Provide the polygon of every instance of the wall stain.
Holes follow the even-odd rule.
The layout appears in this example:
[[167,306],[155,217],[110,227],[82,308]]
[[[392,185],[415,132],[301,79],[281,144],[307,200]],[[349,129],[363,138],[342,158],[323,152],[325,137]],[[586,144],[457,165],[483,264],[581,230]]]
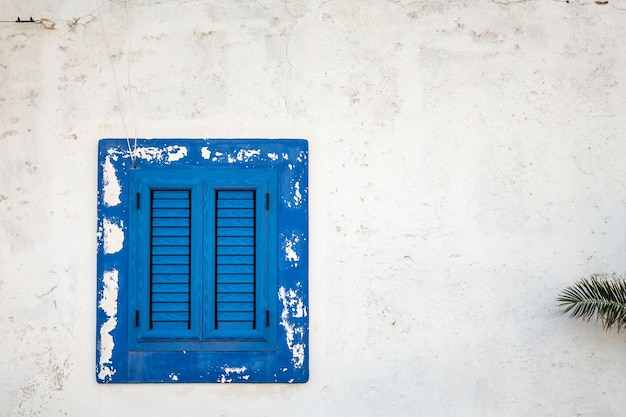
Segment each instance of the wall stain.
[[30,174],[34,174],[38,172],[38,167],[34,165],[33,164],[33,163],[29,161],[25,161],[25,165],[27,170]]
[[6,131],[0,135],[0,140],[1,140],[7,137],[18,135],[18,131],[14,130],[8,130],[10,131]]

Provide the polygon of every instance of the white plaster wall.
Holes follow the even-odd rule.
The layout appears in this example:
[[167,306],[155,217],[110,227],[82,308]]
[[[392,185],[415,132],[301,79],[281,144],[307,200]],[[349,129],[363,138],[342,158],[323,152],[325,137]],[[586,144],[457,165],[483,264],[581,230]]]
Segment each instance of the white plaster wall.
[[[0,23],[0,401],[0,415],[7,416],[533,416],[622,416],[626,407],[626,336],[560,316],[555,300],[559,291],[586,273],[625,271],[626,79],[626,0],[610,0],[605,6],[590,0],[450,1],[366,0],[156,1],[0,0],[0,20],[34,17],[56,23],[52,30],[36,24]],[[95,381],[95,320],[96,146],[98,137],[304,137],[310,139],[310,256],[311,380],[305,385],[97,385]]]

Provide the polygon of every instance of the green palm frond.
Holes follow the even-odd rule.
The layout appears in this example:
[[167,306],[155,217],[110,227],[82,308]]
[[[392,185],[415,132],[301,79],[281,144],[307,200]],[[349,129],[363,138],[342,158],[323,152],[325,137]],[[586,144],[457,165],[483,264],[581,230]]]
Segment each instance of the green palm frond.
[[595,317],[603,322],[604,329],[609,330],[615,326],[619,333],[626,325],[626,279],[622,276],[615,275],[610,276],[594,274],[590,276],[582,278],[575,284],[564,289],[557,298],[560,307],[563,307],[562,313],[570,313],[570,317],[579,318],[588,321]]

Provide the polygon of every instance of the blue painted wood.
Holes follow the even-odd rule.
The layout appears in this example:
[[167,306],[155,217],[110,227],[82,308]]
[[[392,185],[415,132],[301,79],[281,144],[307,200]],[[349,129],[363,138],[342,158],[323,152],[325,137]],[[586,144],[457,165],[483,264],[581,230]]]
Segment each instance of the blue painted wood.
[[[99,307],[97,343],[102,343],[102,331],[109,333],[115,344],[110,356],[103,356],[98,348],[96,356],[98,382],[169,382],[174,374],[179,382],[219,382],[227,367],[246,367],[247,373],[228,376],[234,382],[305,382],[308,378],[308,315],[297,314],[278,294],[295,293],[307,312],[307,217],[307,143],[302,140],[197,140],[174,139],[138,140],[138,146],[166,153],[175,146],[187,149],[186,157],[171,161],[166,158],[137,158],[137,169],[132,169],[125,139],[105,139],[99,143],[99,183],[98,206],[99,224],[112,219],[124,226],[124,247],[114,254],[105,253],[101,233],[98,248],[98,289],[100,298],[105,285],[104,273],[113,270],[118,271],[117,326],[111,330],[105,324],[110,317]],[[121,188],[119,205],[109,206],[104,202],[105,184],[104,167],[112,165]],[[283,253],[286,239],[295,239],[299,262],[293,263]],[[207,150],[214,157],[204,159]],[[279,324],[286,321],[290,330]]]
[[[159,243],[155,244],[153,239],[153,249],[152,251],[153,255],[189,255],[190,251],[189,245],[182,244],[180,245],[164,245]],[[160,240],[156,242],[161,242]]]
[[217,250],[217,256],[224,255],[254,255],[254,245],[218,245]]
[[254,284],[254,275],[250,273],[248,274],[223,274],[219,276],[219,283],[243,283]]
[[233,246],[242,246],[240,245],[249,246],[254,246],[254,238],[252,237],[228,236],[223,237],[218,237],[217,242],[220,247]]

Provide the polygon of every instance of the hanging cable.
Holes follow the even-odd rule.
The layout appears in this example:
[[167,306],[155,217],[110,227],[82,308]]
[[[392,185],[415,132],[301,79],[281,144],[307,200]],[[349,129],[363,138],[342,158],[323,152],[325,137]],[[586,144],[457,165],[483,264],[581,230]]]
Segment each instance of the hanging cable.
[[126,0],[127,23],[128,41],[127,60],[126,77],[128,94],[128,98],[133,116],[134,140],[134,145],[131,150],[130,139],[127,133],[127,143],[131,158],[133,170],[137,167],[136,161],[137,157],[136,153],[137,149],[137,122],[133,99],[132,90],[130,83],[130,66],[132,46],[131,42],[132,40],[130,32],[131,29],[130,8],[129,0]]

